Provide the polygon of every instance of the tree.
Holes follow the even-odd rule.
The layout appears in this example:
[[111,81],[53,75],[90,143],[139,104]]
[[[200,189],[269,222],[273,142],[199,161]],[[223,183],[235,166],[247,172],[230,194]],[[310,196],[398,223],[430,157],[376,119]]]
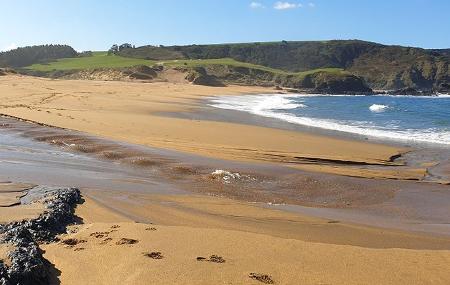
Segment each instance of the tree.
[[113,44],[112,46],[108,51],[108,55],[115,54],[119,51],[118,45],[117,44]]
[[125,49],[133,48],[134,47],[130,44],[128,43],[124,43],[122,44],[118,47],[118,51],[121,51]]

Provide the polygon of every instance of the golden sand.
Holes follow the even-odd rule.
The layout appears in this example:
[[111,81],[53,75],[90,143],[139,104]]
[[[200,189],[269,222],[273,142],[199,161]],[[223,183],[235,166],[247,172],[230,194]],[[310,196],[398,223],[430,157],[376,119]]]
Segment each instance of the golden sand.
[[[268,276],[277,284],[448,284],[450,280],[450,273],[447,269],[450,259],[450,250],[429,250],[386,248],[376,249],[351,245],[339,245],[276,237],[272,235],[225,229],[218,225],[213,228],[178,226],[168,226],[126,222],[126,218],[119,218],[117,222],[111,222],[117,218],[117,214],[108,215],[108,211],[89,199],[76,213],[91,223],[71,228],[75,233],[61,236],[61,240],[74,239],[77,244],[71,247],[60,243],[44,245],[45,257],[61,271],[60,280],[62,284],[258,284],[265,284],[251,278],[252,273]],[[267,213],[260,209],[255,208],[248,214],[254,217],[254,225],[257,225],[257,216],[267,220]],[[222,212],[220,207],[212,210]],[[370,239],[370,231],[365,234]],[[280,212],[276,218],[282,218]],[[337,230],[336,237],[341,233]]]
[[20,198],[26,194],[26,190],[33,186],[32,184],[18,183],[0,182],[0,223],[6,223],[14,221],[19,221],[25,219],[30,219],[38,217],[42,213],[44,209],[43,205],[39,203],[35,203],[30,205],[20,205]]
[[[63,80],[55,80],[16,76],[2,76],[0,80],[0,113],[6,114],[55,126],[78,130],[113,139],[150,146],[166,148],[220,158],[267,162],[276,162],[308,167],[307,169],[336,173],[332,167],[323,166],[320,160],[333,160],[343,162],[391,165],[390,158],[406,150],[389,146],[371,143],[354,141],[320,135],[225,122],[197,120],[169,117],[161,114],[165,112],[191,112],[199,108],[198,100],[214,95],[229,95],[272,92],[269,88],[234,86],[224,87],[211,87],[165,82],[146,83],[101,81]],[[367,177],[421,178],[424,171],[385,171],[371,170]],[[366,176],[365,170],[361,168],[349,168],[348,173],[353,176]],[[345,174],[347,168],[343,167],[338,172]]]

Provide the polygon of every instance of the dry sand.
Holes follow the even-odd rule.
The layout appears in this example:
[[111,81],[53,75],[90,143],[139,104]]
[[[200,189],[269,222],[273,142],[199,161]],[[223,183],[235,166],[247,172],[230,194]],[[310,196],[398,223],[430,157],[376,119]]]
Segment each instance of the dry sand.
[[10,261],[8,257],[8,253],[15,248],[11,245],[7,244],[0,244],[0,262],[3,263],[8,266],[10,265]]
[[[56,266],[60,273],[61,284],[257,284],[265,284],[250,278],[252,273],[267,275],[277,284],[450,284],[450,272],[447,267],[450,261],[450,250],[426,250],[390,248],[376,249],[351,245],[337,245],[330,243],[320,243],[276,237],[269,235],[218,228],[207,228],[180,226],[166,226],[127,222],[125,217],[115,222],[110,221],[117,219],[117,214],[108,215],[108,211],[88,198],[86,204],[80,207],[77,214],[91,223],[70,228],[74,233],[61,236],[62,241],[72,239],[77,245],[70,246],[60,243],[44,245],[45,257]],[[257,215],[265,214],[259,210]]]
[[38,217],[42,213],[44,209],[43,205],[39,203],[36,203],[28,205],[20,205],[20,198],[26,194],[26,190],[32,187],[32,184],[3,182],[0,182],[0,223],[6,223],[14,221],[19,221],[25,219],[30,219]]
[[201,120],[191,120],[160,115],[165,112],[190,112],[199,108],[198,100],[214,95],[231,95],[251,93],[274,92],[269,89],[258,87],[231,86],[227,87],[209,87],[165,82],[149,83],[102,81],[56,80],[17,76],[2,76],[0,80],[0,113],[14,116],[47,124],[86,132],[121,141],[145,145],[172,149],[214,157],[239,160],[287,163],[313,170],[358,176],[415,179],[422,179],[425,168],[417,170],[401,169],[397,171],[344,167],[331,167],[323,166],[321,160],[339,161],[350,164],[361,163],[392,165],[390,158],[406,150],[390,146],[335,138],[327,136],[240,124]]

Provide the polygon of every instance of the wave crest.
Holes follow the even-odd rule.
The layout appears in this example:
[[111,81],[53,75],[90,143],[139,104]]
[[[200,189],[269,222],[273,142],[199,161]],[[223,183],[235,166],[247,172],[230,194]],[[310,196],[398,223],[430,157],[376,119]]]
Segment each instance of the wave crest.
[[384,112],[387,108],[388,110],[389,106],[380,104],[372,104],[369,108],[370,111],[373,112],[377,113],[378,112]]

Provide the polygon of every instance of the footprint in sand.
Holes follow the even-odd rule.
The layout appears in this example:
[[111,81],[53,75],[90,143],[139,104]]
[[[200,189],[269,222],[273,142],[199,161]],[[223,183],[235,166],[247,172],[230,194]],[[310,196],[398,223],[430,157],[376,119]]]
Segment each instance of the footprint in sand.
[[204,261],[216,263],[225,263],[226,261],[223,257],[216,255],[211,255],[208,259],[204,257],[197,257],[196,260],[199,261]]
[[249,276],[250,279],[256,280],[265,284],[275,284],[275,283],[270,275],[257,273],[250,273]]
[[97,239],[107,237],[110,233],[111,232],[93,232],[95,233],[91,233],[90,236],[92,237],[99,238]]
[[164,257],[161,252],[151,252],[149,253],[144,253],[144,256],[154,259],[163,259]]
[[111,240],[112,242],[112,238],[108,238],[110,237],[107,238],[100,242],[100,244],[108,244]]
[[121,238],[120,240],[116,242],[116,245],[124,245],[128,244],[129,245],[138,243],[140,241],[133,239],[125,238]]
[[81,243],[85,243],[87,241],[85,240],[81,240],[73,238],[68,238],[70,239],[62,240],[61,243],[69,247],[73,247]]

